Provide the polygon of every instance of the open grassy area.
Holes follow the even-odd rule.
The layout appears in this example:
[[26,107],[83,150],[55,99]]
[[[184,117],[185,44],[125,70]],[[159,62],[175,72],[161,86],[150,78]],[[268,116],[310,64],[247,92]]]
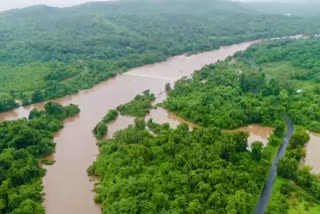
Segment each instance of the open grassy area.
[[[299,187],[293,183],[286,179],[278,177],[276,180],[273,191],[271,199],[268,206],[266,214],[280,214],[284,213],[293,214],[320,214],[320,203],[316,199]],[[288,186],[290,190],[287,196],[284,194],[285,190],[284,190],[283,186]]]
[[297,73],[304,73],[308,71],[305,69],[294,66],[288,62],[274,62],[272,63],[268,63],[263,65],[263,71],[273,77],[277,79],[281,79],[290,80],[290,82],[298,88],[304,90],[312,88],[318,84],[314,82],[305,80],[303,81],[295,79],[293,79],[293,75]]
[[319,214],[320,212],[320,205],[318,201],[313,197],[296,185],[292,183],[293,190],[290,195],[289,202],[289,207],[288,214]]
[[38,89],[45,88],[49,83],[45,80],[45,76],[50,72],[50,68],[45,64],[34,64],[32,65],[14,65],[16,66],[8,65],[0,65],[0,92],[8,93],[10,90],[27,91],[33,91]]
[[302,197],[298,195],[298,197],[296,198],[291,197],[289,202],[290,204],[288,214],[319,214],[320,212],[320,205],[312,202],[309,202]]

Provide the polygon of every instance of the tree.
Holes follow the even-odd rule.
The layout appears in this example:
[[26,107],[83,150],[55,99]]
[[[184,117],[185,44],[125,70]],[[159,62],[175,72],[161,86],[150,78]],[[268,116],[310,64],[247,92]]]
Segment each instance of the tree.
[[262,142],[258,141],[254,142],[253,142],[251,146],[252,152],[252,158],[257,161],[260,161],[262,157],[263,146]]
[[34,103],[35,103],[43,101],[44,98],[43,95],[42,91],[38,90],[36,90],[32,95],[32,99],[31,99],[33,104]]
[[98,138],[96,139],[101,139],[107,134],[108,130],[107,126],[103,122],[99,122],[96,126],[93,131],[95,135]]
[[145,129],[146,125],[145,120],[144,122],[144,118],[136,118],[135,121],[135,125],[138,129],[143,130]]
[[295,131],[290,139],[289,144],[290,142],[290,146],[292,149],[296,149],[295,148],[304,146],[310,139],[310,137],[306,131],[307,130],[301,129],[299,129]]
[[275,123],[274,135],[278,137],[282,137],[284,135],[285,129],[285,123],[281,121],[277,120]]
[[291,178],[291,179],[295,178],[298,168],[298,162],[293,158],[283,157],[285,158],[280,159],[277,165],[277,171],[278,175],[284,178]]

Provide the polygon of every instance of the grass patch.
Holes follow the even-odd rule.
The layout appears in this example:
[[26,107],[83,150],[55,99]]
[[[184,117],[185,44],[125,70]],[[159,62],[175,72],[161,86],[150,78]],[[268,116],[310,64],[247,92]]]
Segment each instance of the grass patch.
[[296,88],[304,90],[310,89],[318,85],[317,83],[310,81],[303,80],[298,80],[293,78],[294,74],[307,72],[307,70],[305,69],[294,66],[289,62],[274,62],[272,63],[268,63],[263,65],[262,67],[264,72],[274,78],[277,79],[289,80]]
[[295,184],[284,178],[277,177],[269,204],[267,209],[266,214],[286,214],[284,213],[293,214],[320,214],[320,203],[312,196]]
[[31,65],[19,65],[15,66],[9,65],[0,65],[0,91],[6,93],[10,92],[11,90],[20,91],[32,91],[43,88],[47,87],[48,83],[49,82],[45,80],[45,76],[50,72],[49,66],[45,64],[35,64]]
[[290,194],[289,201],[289,207],[288,214],[319,214],[320,212],[320,203],[312,196],[296,185],[291,183],[293,190]]

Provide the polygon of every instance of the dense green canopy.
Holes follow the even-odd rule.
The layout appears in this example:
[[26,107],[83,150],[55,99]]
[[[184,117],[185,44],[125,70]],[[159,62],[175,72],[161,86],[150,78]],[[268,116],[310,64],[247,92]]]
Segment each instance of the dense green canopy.
[[100,142],[100,153],[98,159],[88,170],[89,174],[100,176],[101,183],[96,187],[97,194],[96,201],[102,204],[103,213],[107,214],[118,213],[208,213],[212,214],[233,213],[252,213],[258,198],[270,165],[270,152],[256,145],[251,153],[247,148],[247,133],[225,134],[218,128],[206,129],[202,128],[189,132],[189,128],[184,124],[173,130],[167,125],[162,126],[149,122],[148,126],[156,135],[152,134],[145,130],[140,121],[136,121],[136,125],[117,133],[113,139]]
[[0,92],[12,95],[14,98],[23,100],[23,104],[61,97],[70,94],[75,93],[79,90],[89,88],[103,80],[125,71],[130,68],[163,60],[170,56],[215,49],[222,45],[238,43],[243,41],[302,33],[316,33],[319,28],[317,18],[289,17],[282,15],[269,15],[245,8],[242,4],[220,0],[201,0],[201,2],[192,0],[151,0],[123,0],[125,1],[92,3],[69,8],[54,8],[43,6],[36,6],[20,10],[16,10],[0,13],[0,61]]
[[[320,83],[318,79],[320,75],[319,53],[320,49],[320,38],[315,38],[304,40],[287,40],[271,41],[255,45],[243,52],[239,52],[236,56],[218,64],[208,66],[195,73],[192,79],[183,79],[175,83],[174,89],[169,90],[169,98],[163,105],[186,119],[206,127],[212,127],[233,128],[252,123],[261,123],[275,126],[275,135],[270,138],[270,144],[275,145],[279,144],[279,140],[274,137],[282,135],[284,130],[279,121],[285,116],[289,116],[295,124],[316,132],[320,132],[320,95],[319,91]],[[308,213],[309,207],[319,211],[320,203],[320,179],[319,175],[313,175],[308,167],[302,168],[298,166],[306,156],[305,145],[310,138],[304,129],[298,126],[290,140],[288,150],[284,158],[278,163],[278,175],[283,178],[278,178],[276,184],[267,213],[272,214],[286,214],[289,210],[294,210],[297,205],[296,198],[302,203],[308,204],[304,210]],[[259,152],[254,152],[260,147],[255,143],[252,152],[259,156]]]
[[39,167],[39,159],[54,152],[55,144],[52,142],[53,138],[52,134],[63,127],[62,120],[70,116],[76,115],[79,111],[77,106],[72,105],[64,107],[58,104],[49,102],[45,107],[44,111],[33,110],[30,115],[30,120],[22,119],[14,121],[8,121],[0,124],[0,213],[5,214],[45,214],[42,204],[43,199],[41,179],[45,174],[45,170]]
[[[192,79],[183,79],[176,82],[174,90],[170,90],[168,99],[164,106],[186,119],[206,127],[215,126],[223,128],[233,128],[252,123],[260,123],[268,125],[272,125],[275,121],[281,119],[286,113],[290,116],[295,124],[302,125],[312,131],[320,132],[320,109],[319,105],[320,101],[319,85],[317,78],[320,74],[319,54],[320,48],[320,39],[312,39],[310,40],[287,40],[271,41],[253,46],[243,53],[238,53],[235,59],[208,66],[199,71],[194,74]],[[305,78],[301,78],[304,74]]]

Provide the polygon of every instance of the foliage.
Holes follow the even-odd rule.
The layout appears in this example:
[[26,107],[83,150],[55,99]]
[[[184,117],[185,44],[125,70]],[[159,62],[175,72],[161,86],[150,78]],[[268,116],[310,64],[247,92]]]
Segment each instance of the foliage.
[[[278,177],[282,182],[286,182],[291,187],[285,192],[278,188],[274,190],[271,200],[271,206],[270,204],[267,213],[274,213],[278,210],[281,210],[281,213],[287,213],[289,209],[291,214],[293,209],[295,209],[296,204],[293,204],[293,208],[289,208],[289,204],[291,204],[292,200],[296,201],[295,197],[301,197],[300,201],[303,200],[307,200],[307,202],[311,202],[316,204],[316,207],[319,207],[320,203],[320,179],[319,175],[312,174],[309,167],[299,167],[299,163],[305,156],[305,145],[309,140],[309,136],[304,128],[299,127],[295,129],[295,130],[289,142],[289,146],[285,155],[279,162],[277,166]],[[295,182],[295,185],[289,184],[289,180],[284,179],[289,179]],[[279,197],[284,204],[277,203],[276,200],[279,200]],[[306,212],[313,207],[308,205]],[[293,198],[293,194],[298,195]],[[292,196],[288,199],[289,194]],[[295,188],[295,190],[291,189]]]
[[11,97],[7,95],[0,95],[0,112],[2,112],[18,107],[18,105],[13,98],[14,97]]
[[116,120],[118,116],[118,114],[119,114],[117,110],[112,109],[112,111],[111,109],[103,119],[103,122],[106,124],[110,123],[112,121]]
[[277,165],[277,171],[278,175],[284,178],[295,178],[298,168],[298,161],[293,158],[283,157],[285,158],[280,159]]
[[107,133],[108,131],[107,125],[103,122],[99,122],[95,127],[93,131],[94,135],[95,133],[96,138],[101,140]]
[[[280,160],[277,166],[279,176],[283,178],[293,180],[297,186],[305,191],[319,204],[320,194],[320,177],[311,173],[309,168],[299,168],[299,162],[307,155],[304,147],[309,138],[305,128],[315,131],[320,131],[319,90],[319,84],[317,80],[319,50],[320,39],[312,39],[310,40],[287,40],[271,41],[256,45],[243,52],[236,54],[235,58],[226,60],[215,65],[210,65],[195,73],[191,79],[182,79],[176,83],[174,89],[169,91],[169,96],[164,106],[182,117],[205,127],[212,127],[233,128],[251,123],[261,123],[275,126],[275,131],[269,140],[270,146],[277,147],[280,143],[285,131],[284,123],[279,121],[287,114],[296,124],[304,127],[297,127],[290,140],[288,150],[284,158]],[[289,209],[285,187],[274,190],[282,192],[274,193],[267,213],[286,213]],[[258,144],[253,144],[252,149],[253,157],[258,160],[259,148]]]
[[256,142],[253,142],[251,146],[252,152],[252,158],[257,161],[260,161],[262,157],[263,146],[262,142],[258,142],[260,141]]
[[[285,111],[285,107],[281,105],[277,96],[270,96],[266,97],[257,92],[263,87],[266,87],[266,80],[259,77],[258,85],[252,68],[238,64],[231,65],[226,62],[221,62],[213,66],[211,65],[206,67],[194,74],[192,79],[182,79],[176,82],[174,89],[169,92],[169,96],[164,106],[178,115],[188,120],[205,127],[220,127],[224,129],[233,129],[245,125],[253,123],[261,123],[265,125],[273,125],[275,121],[281,119]],[[204,73],[208,82],[203,84],[201,81]],[[246,85],[256,86],[258,88],[244,87]]]
[[286,129],[286,126],[284,121],[282,121],[278,120],[277,122],[276,120],[274,127],[275,127],[274,131],[274,135],[278,137],[283,137],[285,133]]
[[289,195],[287,191],[280,191],[287,188],[289,182],[288,181],[288,180],[278,177],[277,177],[275,182],[274,185],[271,198],[268,205],[266,212],[266,214],[287,214],[288,212],[289,206],[288,195]]
[[89,173],[100,177],[100,184],[95,187],[97,194],[95,200],[102,205],[103,213],[217,213],[252,213],[270,167],[270,161],[264,158],[264,151],[259,150],[263,153],[261,161],[256,161],[252,152],[247,149],[248,145],[247,140],[248,135],[244,133],[223,133],[219,128],[200,128],[189,132],[187,125],[181,125],[176,129],[170,129],[168,125],[159,125],[149,121],[147,127],[153,131],[157,130],[156,135],[149,133],[144,127],[145,122],[141,119],[137,119],[136,124],[116,133],[113,139],[101,141],[99,144],[100,148],[100,153],[97,160],[89,169]]
[[35,103],[43,101],[44,98],[42,92],[40,90],[36,90],[32,95],[31,101],[33,102],[31,103]]
[[46,160],[41,160],[41,163],[45,165],[53,165],[55,162],[55,160],[50,160],[44,159]]
[[107,125],[112,121],[116,120],[119,114],[117,110],[112,109],[106,114],[102,121],[99,122],[95,127],[93,131],[94,135],[95,133],[96,138],[100,140],[108,133],[108,129]]
[[[288,114],[295,124],[303,126],[312,131],[319,132],[320,130],[320,107],[316,104],[320,102],[320,95],[318,91],[320,80],[320,57],[320,38],[311,38],[313,39],[299,40],[282,40],[272,41],[256,45],[250,48],[242,54],[238,54],[238,59],[252,66],[259,67],[264,72],[277,79],[279,85],[287,89],[290,97],[287,104],[291,108],[288,108]],[[268,90],[264,90],[266,94],[269,94]],[[272,87],[274,91],[276,87]]]
[[117,109],[122,115],[130,115],[134,116],[143,117],[147,115],[152,107],[152,101],[155,100],[155,96],[148,90],[142,93],[142,95],[137,95],[134,99],[134,100],[126,104],[118,106]]
[[131,68],[164,60],[168,57],[185,53],[193,53],[216,49],[223,45],[227,45],[249,40],[291,35],[299,33],[315,33],[319,30],[318,18],[288,17],[281,15],[269,15],[248,9],[241,4],[227,1],[213,0],[202,0],[200,4],[192,0],[158,1],[135,0],[131,1],[91,3],[70,8],[53,8],[45,6],[37,6],[24,9],[4,12],[0,14],[0,59],[0,91],[9,94],[13,89],[25,105],[42,100],[48,100],[75,93],[82,89],[87,89],[101,81],[110,78]]
[[278,177],[275,182],[274,188],[270,202],[267,209],[266,214],[299,214],[297,213],[304,214],[315,214],[319,213],[320,209],[320,205],[319,201],[307,192],[300,187],[294,183],[289,181],[289,180]]
[[[68,116],[73,115],[69,112],[75,112],[75,107],[79,111],[77,107],[72,105],[67,107],[63,107],[58,104],[47,103],[43,111],[33,110],[29,120],[23,119],[12,121],[7,121],[0,124],[0,209],[0,213],[25,214],[44,214],[45,212],[42,206],[43,196],[42,192],[43,188],[41,184],[41,179],[45,174],[45,170],[39,167],[39,159],[54,152],[55,144],[52,142],[53,138],[53,132],[58,131],[62,126],[61,120]],[[61,112],[52,111],[55,108],[60,108]]]
[[[169,92],[169,97],[164,106],[182,117],[193,122],[206,127],[212,126],[216,126],[227,129],[233,128],[252,123],[260,123],[275,126],[276,130],[275,134],[279,137],[284,133],[283,125],[280,124],[285,112],[292,119],[295,124],[300,125],[312,131],[320,132],[320,108],[318,104],[320,101],[320,95],[317,91],[320,85],[316,81],[315,76],[320,68],[320,63],[318,66],[319,49],[320,39],[312,39],[308,40],[280,40],[265,42],[254,46],[243,52],[235,54],[236,63],[230,63],[231,59],[219,63],[214,66],[211,65],[204,68],[194,74],[192,79],[182,79],[176,83],[174,89]],[[313,74],[310,78],[300,79],[295,78],[302,69],[309,74]],[[289,70],[278,69],[284,64],[278,64],[279,61],[291,65],[291,67],[284,67]],[[204,84],[201,82],[204,78],[208,81]],[[297,66],[298,70],[290,69]],[[307,64],[306,59],[308,58],[309,66]]]

